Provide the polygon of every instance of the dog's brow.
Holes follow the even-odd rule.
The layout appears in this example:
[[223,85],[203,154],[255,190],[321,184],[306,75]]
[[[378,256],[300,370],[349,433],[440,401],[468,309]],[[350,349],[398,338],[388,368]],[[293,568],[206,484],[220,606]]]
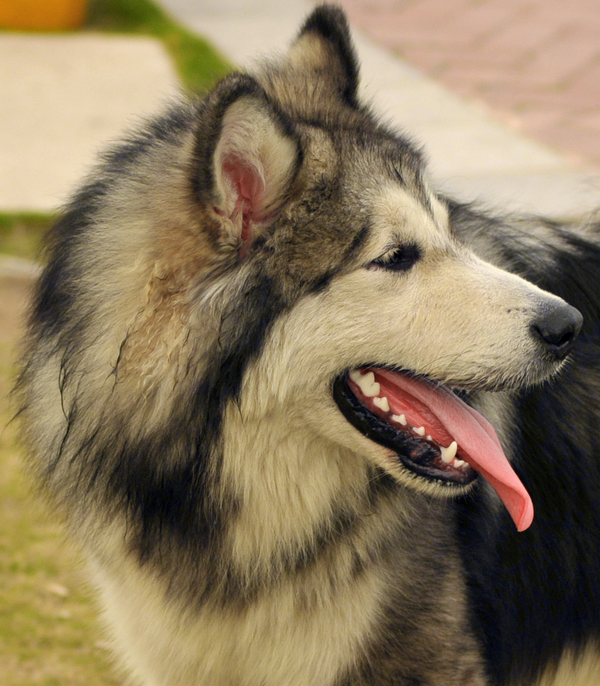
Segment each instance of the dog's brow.
[[369,234],[371,230],[369,223],[365,223],[358,233],[354,237],[346,252],[345,258],[351,258],[355,253],[359,251],[365,243]]

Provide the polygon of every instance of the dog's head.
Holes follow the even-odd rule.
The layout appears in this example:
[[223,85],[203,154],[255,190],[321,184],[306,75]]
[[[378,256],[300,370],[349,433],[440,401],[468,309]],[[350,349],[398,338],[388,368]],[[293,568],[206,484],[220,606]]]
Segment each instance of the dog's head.
[[222,268],[253,295],[234,326],[249,325],[259,341],[255,322],[269,322],[263,356],[254,362],[245,379],[243,409],[251,414],[270,414],[277,406],[289,414],[299,413],[312,430],[357,451],[403,483],[445,494],[461,493],[481,472],[500,494],[520,529],[528,526],[532,516],[531,502],[509,465],[492,427],[453,391],[516,389],[541,381],[557,371],[567,355],[582,323],[579,313],[558,298],[476,257],[454,235],[445,203],[428,186],[421,154],[405,139],[381,124],[358,99],[358,70],[345,19],[339,10],[324,6],[312,13],[286,58],[253,76],[234,76],[221,83],[207,102],[195,149],[195,193],[214,228],[224,261]]
[[[34,438],[60,478],[70,462],[57,460],[54,453],[77,455],[95,488],[98,483],[96,459],[106,466],[108,488],[120,488],[144,512],[160,493],[164,512],[194,506],[190,492],[211,492],[211,459],[234,448],[238,457],[254,450],[248,426],[273,426],[303,441],[308,452],[317,441],[323,455],[346,455],[349,462],[387,473],[403,485],[440,496],[463,493],[480,473],[494,486],[521,529],[532,520],[531,502],[510,466],[490,425],[459,398],[455,391],[514,389],[542,381],[560,369],[581,326],[581,316],[558,298],[486,262],[469,250],[453,229],[446,204],[429,188],[421,155],[411,143],[380,122],[358,98],[358,67],[342,11],[323,5],[310,16],[286,57],[252,74],[235,74],[223,80],[199,105],[177,107],[107,155],[93,182],[81,190],[56,228],[32,316],[32,331],[37,347],[25,374],[33,379],[28,404],[39,407]],[[161,485],[169,468],[183,498],[171,498]],[[150,498],[138,476],[142,467],[145,475],[159,474]],[[224,434],[227,412],[237,420],[239,430]]]

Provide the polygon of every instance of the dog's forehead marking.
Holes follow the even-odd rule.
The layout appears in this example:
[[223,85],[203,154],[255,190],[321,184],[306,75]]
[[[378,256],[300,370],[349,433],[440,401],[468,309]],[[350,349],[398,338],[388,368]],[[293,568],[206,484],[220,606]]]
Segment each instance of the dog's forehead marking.
[[429,206],[425,207],[419,198],[408,189],[397,185],[386,185],[381,189],[374,203],[374,212],[375,224],[378,228],[377,239],[388,244],[392,238],[407,243],[412,242],[424,248],[442,248],[448,245],[450,235],[447,210],[433,193],[428,192]]

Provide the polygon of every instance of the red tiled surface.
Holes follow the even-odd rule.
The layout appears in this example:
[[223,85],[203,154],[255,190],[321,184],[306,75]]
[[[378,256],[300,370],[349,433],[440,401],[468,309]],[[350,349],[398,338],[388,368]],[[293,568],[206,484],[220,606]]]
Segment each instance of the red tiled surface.
[[600,169],[600,0],[340,0],[352,22],[380,43],[461,95],[484,102],[510,124],[528,135],[561,151],[577,162]]

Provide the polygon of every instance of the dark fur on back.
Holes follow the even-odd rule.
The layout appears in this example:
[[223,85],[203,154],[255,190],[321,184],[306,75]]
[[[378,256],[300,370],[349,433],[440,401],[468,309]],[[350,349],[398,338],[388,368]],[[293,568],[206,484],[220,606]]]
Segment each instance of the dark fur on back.
[[588,641],[600,641],[600,557],[597,552],[600,539],[600,431],[599,401],[600,393],[600,264],[599,225],[593,220],[570,224],[529,218],[507,220],[483,214],[470,207],[452,203],[451,222],[460,239],[490,249],[498,263],[572,303],[584,314],[584,325],[572,354],[572,361],[558,378],[526,393],[515,394],[513,464],[536,503],[536,521],[529,531],[518,534],[508,526],[506,514],[488,511],[483,493],[459,504],[460,539],[471,590],[474,614],[482,636],[494,683],[530,683],[548,661],[557,661],[566,645],[576,651]]

